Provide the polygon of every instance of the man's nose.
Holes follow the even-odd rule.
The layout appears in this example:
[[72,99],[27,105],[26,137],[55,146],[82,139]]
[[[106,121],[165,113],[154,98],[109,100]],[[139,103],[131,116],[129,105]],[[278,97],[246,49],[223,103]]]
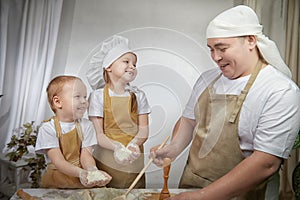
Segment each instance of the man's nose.
[[211,56],[214,61],[217,62],[222,59],[222,58],[221,54],[215,51],[216,52],[213,52]]

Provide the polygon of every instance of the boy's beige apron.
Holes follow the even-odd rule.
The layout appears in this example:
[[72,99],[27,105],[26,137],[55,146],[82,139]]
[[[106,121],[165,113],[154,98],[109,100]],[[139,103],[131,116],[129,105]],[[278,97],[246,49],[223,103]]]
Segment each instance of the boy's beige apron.
[[[241,94],[239,95],[231,95],[215,94],[213,90],[213,86],[220,76],[217,77],[206,89],[200,96],[195,107],[196,128],[194,130],[196,134],[191,147],[187,163],[180,181],[179,187],[184,188],[203,188],[224,175],[232,169],[244,159],[239,143],[238,128],[239,115],[241,107],[247,94],[262,66],[261,60],[260,60]],[[239,197],[238,199],[249,199],[254,200],[264,199],[265,187],[266,184],[261,184],[257,190],[251,192],[243,197]],[[210,145],[213,141],[216,145]]]
[[[83,137],[81,127],[78,121],[76,121],[76,128],[67,133],[62,134],[61,128],[58,119],[55,117],[53,117],[56,131],[56,135],[59,141],[59,146],[62,153],[65,159],[69,162],[81,168],[81,165],[79,160],[81,151],[81,144]],[[57,170],[57,169],[53,163],[48,163],[47,169],[42,178],[41,182],[41,186],[45,188],[85,188],[80,182],[79,178],[75,177],[69,176]]]
[[[106,85],[104,88],[104,132],[106,136],[113,140],[117,141],[121,143],[125,146],[134,138],[138,131],[138,107],[136,97],[134,93],[131,93],[130,97],[118,97],[116,96],[110,97],[108,93],[108,88]],[[141,156],[135,161],[131,164],[125,165],[121,165],[115,162],[114,158],[113,151],[102,148],[98,146],[96,149],[94,154],[97,161],[97,167],[100,169],[105,171],[112,176],[112,180],[106,187],[121,188],[128,188],[142,169],[144,165],[143,146],[140,146],[141,152]],[[145,188],[145,176],[143,176],[134,188]]]

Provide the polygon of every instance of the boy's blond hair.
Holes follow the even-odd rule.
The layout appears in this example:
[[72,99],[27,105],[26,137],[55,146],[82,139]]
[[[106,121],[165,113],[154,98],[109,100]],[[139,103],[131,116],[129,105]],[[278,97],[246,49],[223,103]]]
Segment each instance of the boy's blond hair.
[[63,86],[67,83],[72,81],[77,80],[81,81],[81,79],[77,77],[73,76],[69,76],[63,75],[62,76],[58,76],[52,79],[48,85],[46,90],[47,92],[48,102],[53,112],[56,113],[56,108],[53,102],[53,98],[54,96],[58,96],[61,92],[63,88]]

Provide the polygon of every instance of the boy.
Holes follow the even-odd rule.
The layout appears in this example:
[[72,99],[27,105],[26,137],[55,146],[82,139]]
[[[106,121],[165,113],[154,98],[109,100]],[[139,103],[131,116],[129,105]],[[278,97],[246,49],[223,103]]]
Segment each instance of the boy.
[[98,170],[92,155],[92,146],[97,144],[96,134],[92,124],[89,120],[82,118],[88,106],[86,98],[87,94],[86,87],[82,81],[78,77],[70,76],[58,76],[51,81],[47,87],[48,101],[52,110],[56,114],[51,119],[43,123],[39,130],[35,150],[38,153],[43,153],[46,155],[47,169],[42,178],[41,186],[47,188],[81,188],[99,186],[104,186],[112,179],[109,175],[103,171]]

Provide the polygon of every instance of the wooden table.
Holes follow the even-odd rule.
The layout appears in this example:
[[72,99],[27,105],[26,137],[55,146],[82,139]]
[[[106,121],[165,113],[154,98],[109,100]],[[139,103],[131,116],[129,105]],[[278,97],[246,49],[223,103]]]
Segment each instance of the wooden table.
[[[57,189],[23,189],[25,193],[26,192],[32,196],[39,197],[43,200],[55,200],[70,199],[68,200],[75,199],[79,199],[83,200],[88,199],[90,200],[92,198],[82,198],[82,194],[87,191],[91,192],[104,190],[106,188],[94,188],[92,189],[67,189],[63,190]],[[140,199],[145,199],[145,196],[149,197],[149,194],[159,194],[161,191],[161,189],[133,189],[128,197],[132,197],[136,200]],[[194,189],[169,189],[169,190],[172,195],[177,194],[184,191],[190,191]],[[10,200],[19,200],[22,198],[19,198],[15,193],[11,198]],[[127,191],[124,189],[114,189],[112,190],[116,190],[121,193],[119,194],[123,194]],[[144,198],[141,195],[145,194]],[[96,199],[101,200],[101,198]],[[110,199],[106,199],[104,200],[108,200]],[[158,200],[158,196],[157,199]]]

